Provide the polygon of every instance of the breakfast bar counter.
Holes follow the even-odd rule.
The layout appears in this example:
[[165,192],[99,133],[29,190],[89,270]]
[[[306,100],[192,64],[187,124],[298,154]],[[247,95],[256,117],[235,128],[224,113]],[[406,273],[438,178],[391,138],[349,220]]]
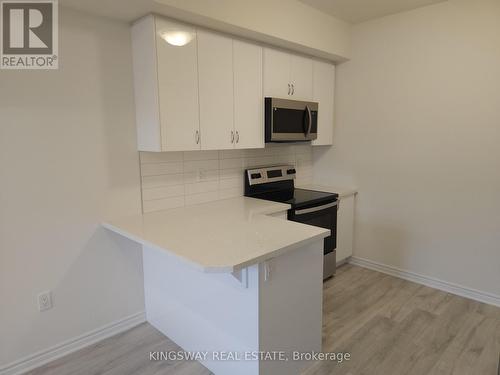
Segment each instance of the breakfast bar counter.
[[[293,353],[321,352],[322,321],[323,239],[329,235],[329,230],[285,220],[289,205],[245,197],[240,197],[192,206],[105,221],[104,227],[142,245],[144,277],[145,305],[147,321],[185,350],[205,354],[200,362],[216,375],[299,375],[310,363],[293,360]],[[272,361],[265,354],[280,352]]]

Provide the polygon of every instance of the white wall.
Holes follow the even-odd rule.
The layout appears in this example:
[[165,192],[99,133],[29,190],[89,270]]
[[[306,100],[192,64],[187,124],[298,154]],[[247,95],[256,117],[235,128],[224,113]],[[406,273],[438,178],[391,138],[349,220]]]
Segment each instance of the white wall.
[[500,2],[496,0],[452,0],[447,2],[361,24],[353,28],[352,60],[339,66],[337,74],[335,146],[331,149],[316,149],[314,175],[316,182],[354,185],[358,187],[354,252],[356,256],[379,262],[500,296]]
[[[62,9],[60,15],[60,69],[56,71],[0,71],[0,366],[84,333],[143,310],[142,262],[139,247],[98,227],[102,217],[140,212],[139,162],[136,146],[129,25],[85,15]],[[41,313],[37,311],[36,294],[45,290],[53,290],[54,309]]]

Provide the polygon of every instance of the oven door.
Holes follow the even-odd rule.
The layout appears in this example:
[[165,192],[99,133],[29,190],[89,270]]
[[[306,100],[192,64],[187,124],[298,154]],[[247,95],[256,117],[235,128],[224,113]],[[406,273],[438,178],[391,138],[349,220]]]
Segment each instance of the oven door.
[[266,142],[284,142],[309,141],[317,138],[317,127],[318,105],[317,103],[274,98],[265,98],[265,112]]
[[302,207],[299,209],[293,209],[289,210],[288,215],[289,220],[328,229],[331,231],[331,236],[324,238],[324,279],[328,278],[334,275],[336,266],[336,259],[335,255],[337,232],[337,218],[338,200],[336,201],[313,206]]

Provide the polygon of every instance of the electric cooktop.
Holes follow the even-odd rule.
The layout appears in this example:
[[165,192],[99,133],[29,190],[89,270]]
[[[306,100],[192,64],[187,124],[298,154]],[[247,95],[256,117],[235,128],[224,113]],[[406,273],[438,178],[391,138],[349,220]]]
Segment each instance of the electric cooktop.
[[250,169],[245,172],[245,196],[268,200],[283,203],[290,204],[294,209],[306,206],[331,203],[338,200],[338,194],[302,189],[294,187],[295,168],[288,166],[279,166],[275,167],[270,167]]

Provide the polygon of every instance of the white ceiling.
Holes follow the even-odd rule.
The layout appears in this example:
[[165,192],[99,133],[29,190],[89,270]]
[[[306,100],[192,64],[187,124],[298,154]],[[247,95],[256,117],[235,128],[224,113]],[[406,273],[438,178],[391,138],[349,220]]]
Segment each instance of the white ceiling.
[[357,23],[384,16],[410,10],[424,6],[446,1],[448,0],[298,0],[321,11],[346,21],[353,23]]

